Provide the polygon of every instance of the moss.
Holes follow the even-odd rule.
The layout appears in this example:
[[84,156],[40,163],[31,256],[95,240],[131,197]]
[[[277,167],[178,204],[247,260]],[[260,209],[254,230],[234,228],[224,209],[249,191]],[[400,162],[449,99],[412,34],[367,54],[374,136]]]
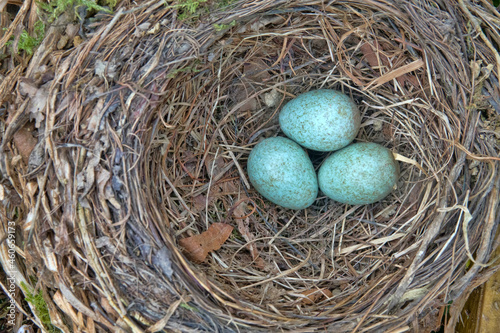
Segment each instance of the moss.
[[[227,9],[237,2],[237,0],[176,0],[172,2],[166,1],[167,8],[173,8],[177,9],[178,13],[178,19],[186,23],[191,24],[197,23],[202,15],[206,15],[210,14],[213,10],[222,9]],[[220,31],[229,26],[221,25]]]
[[220,9],[221,8],[229,7],[237,2],[237,0],[216,0],[217,5]]
[[58,333],[61,331],[52,325],[47,304],[43,298],[43,292],[41,288],[37,294],[33,294],[25,284],[21,281],[21,286],[25,294],[25,300],[32,305],[35,310],[36,314],[48,332],[54,333]]
[[178,16],[179,20],[187,20],[197,18],[201,15],[201,9],[203,8],[202,4],[206,4],[207,0],[179,0],[171,5],[167,5],[168,8],[176,8],[178,11]]
[[28,55],[32,55],[37,46],[42,42],[45,35],[45,24],[41,21],[36,21],[34,28],[34,35],[31,35],[25,30],[21,33],[18,45],[18,52],[25,51]]
[[235,26],[236,22],[234,19],[233,21],[228,24],[214,24],[214,29],[219,32],[220,31],[227,29],[231,27]]
[[80,18],[77,12],[77,8],[84,6],[88,10],[93,10],[97,12],[102,11],[107,13],[111,13],[113,8],[117,5],[117,0],[103,0],[103,4],[111,9],[109,9],[100,5],[95,1],[91,0],[55,0],[48,3],[37,2],[37,5],[44,11],[48,14],[48,21],[51,22],[55,21],[61,15],[71,9],[74,10],[75,16]]
[[208,1],[206,0],[180,0],[178,6],[180,10],[189,14],[195,14],[202,3],[206,3]]

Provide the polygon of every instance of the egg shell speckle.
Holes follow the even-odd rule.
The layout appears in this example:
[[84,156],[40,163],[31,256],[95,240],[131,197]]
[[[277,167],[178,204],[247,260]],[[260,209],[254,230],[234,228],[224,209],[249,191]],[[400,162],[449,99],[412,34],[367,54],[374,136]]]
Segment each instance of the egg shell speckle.
[[318,181],[321,191],[333,200],[343,203],[357,205],[373,203],[385,198],[393,189],[396,184],[399,177],[399,167],[391,151],[381,145],[374,143],[354,143],[334,153],[324,161],[318,173]]
[[313,165],[304,149],[294,142],[286,138],[279,137],[265,139],[254,147],[250,154],[248,159],[247,170],[250,181],[257,191],[270,201],[285,208],[296,209],[303,209],[311,205],[317,197],[318,191],[317,177]]
[[340,149],[346,146],[353,141],[359,131],[361,120],[360,112],[355,104],[350,97],[338,91],[326,89],[313,90],[298,96],[287,103],[280,112],[279,121],[281,128],[286,135],[299,144],[307,148],[318,151],[332,151]]

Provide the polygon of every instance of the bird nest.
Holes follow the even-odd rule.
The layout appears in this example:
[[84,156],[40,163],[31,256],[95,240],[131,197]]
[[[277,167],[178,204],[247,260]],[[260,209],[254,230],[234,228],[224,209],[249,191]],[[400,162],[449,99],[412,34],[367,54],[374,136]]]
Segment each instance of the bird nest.
[[[160,330],[221,332],[287,330],[295,331],[376,332],[429,331],[443,325],[452,330],[470,291],[495,271],[491,254],[497,244],[499,168],[499,70],[500,16],[488,1],[314,1],[263,1],[253,2],[199,1],[120,3],[112,14],[98,13],[94,23],[73,24],[65,14],[47,29],[45,38],[32,57],[13,56],[2,59],[3,78],[0,94],[4,130],[1,157],[4,236],[9,222],[16,224],[16,279],[25,294],[42,295],[51,323],[42,320],[42,310],[29,303],[26,312],[40,327],[70,331],[156,332]],[[300,93],[319,88],[337,89],[352,97],[361,111],[362,123],[356,141],[377,142],[390,149],[400,162],[401,176],[394,193],[374,204],[353,206],[337,203],[320,194],[311,207],[297,211],[285,209],[263,199],[249,183],[245,165],[250,151],[263,138],[283,135],[277,122],[281,106]],[[316,169],[328,153],[308,152]],[[7,271],[7,243],[3,242],[2,263]],[[20,31],[10,28],[7,39]]]

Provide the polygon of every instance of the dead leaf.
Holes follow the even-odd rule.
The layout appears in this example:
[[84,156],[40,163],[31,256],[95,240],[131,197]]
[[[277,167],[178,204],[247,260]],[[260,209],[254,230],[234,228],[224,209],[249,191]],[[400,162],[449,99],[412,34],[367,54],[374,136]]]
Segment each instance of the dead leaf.
[[[383,50],[377,41],[373,41],[373,45],[369,43],[364,43],[360,48],[365,58],[369,65],[373,68],[383,66],[388,66],[390,62],[386,55],[379,51]],[[379,59],[381,62],[383,63],[379,63]]]
[[392,139],[393,137],[393,133],[391,125],[387,123],[384,123],[383,126],[382,131],[384,139],[388,141]]
[[83,316],[78,316],[75,310],[70,304],[60,291],[57,291],[53,296],[53,300],[56,305],[71,319],[73,323],[82,327],[83,327]]
[[258,59],[254,62],[250,63],[244,65],[244,77],[251,81],[259,82],[263,82],[268,81],[271,77],[269,71],[269,67],[262,59]]
[[29,172],[31,172],[35,170],[44,163],[45,159],[45,141],[43,140],[39,142],[38,142],[30,153],[28,161],[28,168]]
[[153,257],[152,260],[153,264],[159,268],[170,280],[172,278],[173,272],[171,260],[171,256],[170,252],[166,246],[165,246],[160,249],[157,252]]
[[269,72],[269,67],[263,60],[259,59],[253,62],[244,64],[243,69],[244,74],[242,77],[241,84],[236,87],[232,97],[236,104],[239,105],[239,111],[242,112],[253,111],[257,110],[259,103],[257,98],[251,96],[256,93],[255,82],[261,83],[269,80],[271,76]]
[[29,160],[29,156],[37,144],[37,140],[33,136],[30,131],[25,128],[22,128],[16,132],[13,136],[13,141],[19,153],[22,157],[24,163],[27,165]]
[[222,189],[220,185],[215,185],[210,188],[210,193],[209,191],[208,200],[206,195],[202,194],[193,197],[192,202],[192,208],[193,212],[200,212],[206,209],[207,206],[211,206],[214,202],[216,200],[220,198],[222,193]]
[[[259,107],[259,100],[255,97],[251,97],[256,94],[255,83],[261,84],[270,80],[272,75],[269,72],[269,65],[265,63],[261,58],[254,61],[243,65],[243,74],[241,82],[242,84],[236,88],[233,97],[234,101],[239,105],[239,109],[241,112],[254,111]],[[263,97],[263,99],[266,103],[273,104],[279,93],[273,90],[267,97]]]
[[240,184],[233,180],[231,181],[226,181],[221,184],[222,191],[225,195],[232,194],[236,194],[241,192],[240,186],[238,185]]
[[[383,48],[388,49],[392,46],[386,43],[382,44],[378,43],[375,39],[372,43],[364,43],[360,48],[365,58],[369,65],[373,68],[379,68],[383,67],[387,70],[393,69],[391,62],[385,53]],[[413,86],[418,87],[418,81],[415,76],[411,75],[407,73],[403,73],[396,77],[394,77],[402,87],[407,82]],[[375,81],[381,78],[377,78],[369,84],[373,84]],[[387,73],[383,75],[384,77]]]
[[31,98],[28,109],[30,113],[30,117],[35,120],[35,124],[36,128],[39,128],[41,123],[45,118],[45,107],[47,102],[50,85],[52,84],[52,81],[49,81],[38,88],[34,84],[28,80],[25,80],[20,83],[19,87],[21,94],[29,96]]
[[195,262],[203,262],[207,256],[209,252],[218,250],[231,234],[233,227],[224,223],[212,223],[206,231],[200,234],[185,238],[179,240],[179,244],[184,248],[184,252],[189,259]]
[[311,305],[316,303],[320,301],[325,298],[329,298],[333,296],[332,292],[328,289],[325,288],[321,289],[314,289],[306,290],[296,295],[301,298],[301,303],[305,305]]
[[26,95],[31,98],[33,98],[36,94],[38,90],[38,89],[35,84],[31,81],[26,79],[27,80],[22,80],[19,84],[19,91],[22,95]]
[[225,166],[224,158],[220,156],[216,158],[214,162],[214,157],[209,155],[205,160],[205,166],[208,174],[210,178],[213,176],[217,176],[223,169]]
[[251,91],[246,90],[244,87],[238,87],[235,91],[233,97],[237,104],[242,104],[239,108],[240,113],[241,112],[253,111],[258,108],[258,103],[256,98],[254,97],[248,97],[251,95]]
[[[193,204],[192,209],[195,212],[199,212],[206,208],[207,202],[206,201],[207,199],[205,195],[201,194],[196,196],[195,196],[192,201]],[[209,205],[210,203],[210,202],[208,203]]]

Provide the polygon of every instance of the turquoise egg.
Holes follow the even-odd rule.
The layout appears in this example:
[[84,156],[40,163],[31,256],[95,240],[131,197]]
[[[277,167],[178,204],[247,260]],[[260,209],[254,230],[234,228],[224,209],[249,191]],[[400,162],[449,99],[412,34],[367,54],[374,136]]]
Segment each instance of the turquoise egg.
[[332,151],[340,149],[346,146],[353,141],[359,131],[361,119],[360,113],[356,105],[350,97],[338,91],[332,90],[323,89],[319,90],[314,90],[300,95],[290,101],[284,106],[279,115],[279,122],[282,130],[288,137],[304,147],[318,151]]
[[311,205],[317,197],[318,189],[317,177],[312,163],[304,149],[294,142],[284,137],[273,137],[264,140],[256,145],[251,152],[248,159],[247,170],[250,181],[254,187],[259,193],[272,202],[283,207],[293,209],[303,209]]
[[318,173],[318,180],[319,186],[322,192],[333,200],[343,203],[357,205],[373,203],[386,197],[394,188],[399,177],[399,167],[393,156],[392,152],[386,148],[376,143],[354,143],[330,155],[323,163]]

